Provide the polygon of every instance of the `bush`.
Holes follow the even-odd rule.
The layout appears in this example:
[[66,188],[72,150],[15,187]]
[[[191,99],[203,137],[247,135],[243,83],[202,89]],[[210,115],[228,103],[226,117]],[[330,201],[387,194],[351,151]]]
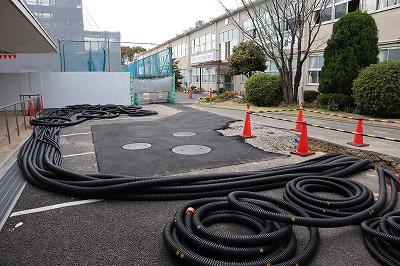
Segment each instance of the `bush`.
[[400,115],[400,61],[386,61],[382,63],[372,65],[362,70],[356,79],[353,84],[353,95],[355,99],[355,103],[358,111],[363,114],[367,114],[377,116],[391,117]]
[[371,15],[365,12],[355,11],[342,16],[333,26],[333,31],[331,36],[324,51],[324,65],[321,70],[318,92],[322,93],[335,94],[333,93],[352,95],[352,84],[361,69],[370,65],[378,62],[378,34],[377,25]]
[[220,89],[219,87],[218,93],[220,93],[220,94],[225,92],[225,88],[221,87]]
[[343,94],[322,94],[317,96],[317,100],[318,102],[322,107],[327,109],[331,111],[336,111],[340,110],[349,111],[354,107],[354,99],[352,96]]
[[258,73],[253,75],[248,78],[245,84],[245,89],[247,100],[251,103],[257,106],[276,106],[280,103],[282,98],[280,94],[281,90],[281,80],[279,76],[266,73]]
[[309,90],[305,90],[304,93],[304,100],[306,103],[310,103],[314,102],[317,98],[317,97],[319,94],[319,92],[317,91]]

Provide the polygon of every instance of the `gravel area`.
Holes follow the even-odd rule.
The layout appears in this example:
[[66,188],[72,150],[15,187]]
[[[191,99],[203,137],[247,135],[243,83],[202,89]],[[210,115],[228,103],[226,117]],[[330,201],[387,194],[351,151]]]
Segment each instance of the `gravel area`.
[[[295,142],[295,138],[299,137],[300,133],[290,130],[276,128],[253,123],[252,126],[252,134],[257,137],[253,138],[245,138],[245,142],[264,151],[281,153],[289,155],[291,151],[295,151],[297,148],[297,143]],[[349,146],[339,145],[331,142],[327,142],[319,139],[309,137],[308,142],[310,151],[325,153],[340,153],[352,155],[360,158],[372,160],[376,166],[381,166],[396,173],[400,173],[400,158],[376,152],[355,148]],[[240,136],[243,131],[243,121],[239,121],[230,124],[227,128],[217,131],[224,136]]]
[[[296,132],[257,124],[252,124],[252,134],[257,137],[253,138],[246,138],[245,142],[253,146],[265,151],[270,152],[276,152],[281,153],[288,154],[292,151],[295,151],[297,147],[297,144],[295,140],[300,134]],[[242,134],[243,130],[243,122],[235,122],[230,124],[228,128],[224,129],[218,130],[218,132],[225,136],[237,136]]]

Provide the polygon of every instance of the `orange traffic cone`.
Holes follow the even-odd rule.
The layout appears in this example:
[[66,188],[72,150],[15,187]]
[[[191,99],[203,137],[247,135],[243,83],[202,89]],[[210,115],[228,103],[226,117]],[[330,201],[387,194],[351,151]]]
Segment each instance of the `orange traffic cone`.
[[212,98],[213,97],[212,88],[210,88],[210,90],[209,97]]
[[37,105],[36,106],[38,111],[42,111],[43,109],[43,104],[41,100],[41,99],[40,95],[37,99]]
[[368,144],[363,143],[363,136],[359,134],[363,134],[363,128],[362,121],[362,117],[359,117],[357,126],[356,131],[357,135],[356,133],[354,136],[353,142],[347,142],[347,144],[358,147],[362,147],[370,145]]
[[301,126],[302,127],[300,137],[299,143],[296,151],[295,152],[291,152],[291,154],[302,156],[304,157],[307,156],[315,154],[315,152],[313,152],[309,151],[308,145],[308,141],[307,126],[306,121],[299,123]]
[[33,105],[33,101],[30,97],[29,100],[29,106],[28,111],[26,115],[29,116],[34,116],[35,114],[34,108]]
[[189,97],[187,98],[192,99],[193,99],[193,96],[191,88],[189,91]]
[[250,104],[247,104],[246,116],[245,120],[244,127],[242,135],[242,138],[253,138],[256,136],[253,136],[251,132],[250,115]]
[[294,130],[300,132],[302,131],[302,123],[300,122],[303,122],[303,115],[302,111],[303,107],[304,106],[300,105],[298,116]]

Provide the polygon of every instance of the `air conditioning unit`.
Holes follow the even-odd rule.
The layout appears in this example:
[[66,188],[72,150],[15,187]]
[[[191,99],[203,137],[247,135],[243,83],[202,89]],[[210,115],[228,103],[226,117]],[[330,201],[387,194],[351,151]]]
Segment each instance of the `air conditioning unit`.
[[196,20],[195,26],[196,28],[204,24],[204,21],[200,20],[198,20],[197,22]]

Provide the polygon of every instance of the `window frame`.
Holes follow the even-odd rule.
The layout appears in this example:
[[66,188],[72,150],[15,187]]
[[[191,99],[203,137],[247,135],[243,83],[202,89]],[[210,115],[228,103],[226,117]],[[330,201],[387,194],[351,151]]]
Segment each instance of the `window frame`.
[[[318,54],[320,55],[310,55],[308,58],[307,78],[307,85],[319,85],[320,77],[321,70],[324,64],[324,61],[323,54]],[[317,82],[310,82],[310,72],[317,72]],[[311,68],[310,67],[311,62],[310,58],[313,57],[317,57],[317,67]],[[322,60],[321,59],[322,57]],[[322,65],[321,63],[322,62]]]

